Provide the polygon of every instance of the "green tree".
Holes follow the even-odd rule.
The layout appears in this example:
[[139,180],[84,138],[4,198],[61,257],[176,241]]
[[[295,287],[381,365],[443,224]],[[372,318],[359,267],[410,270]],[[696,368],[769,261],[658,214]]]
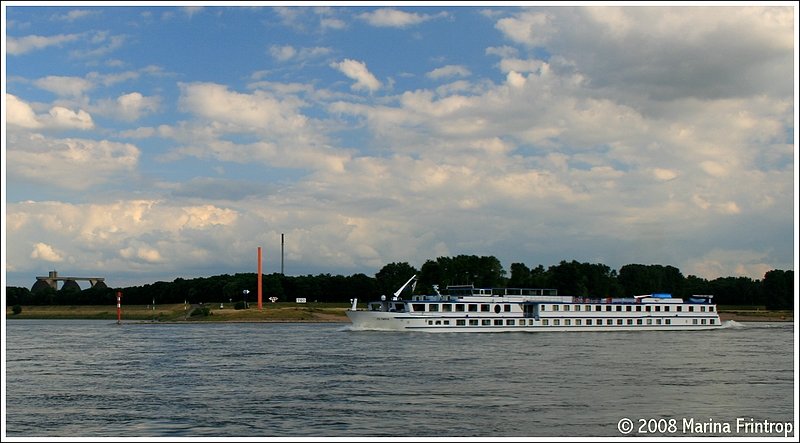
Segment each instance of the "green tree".
[[340,301],[348,301],[353,298],[357,298],[361,300],[368,300],[373,299],[380,295],[377,289],[376,280],[362,273],[358,273],[349,277],[347,283],[346,298]]
[[549,282],[549,273],[545,269],[543,265],[539,265],[535,268],[532,268],[530,272],[531,278],[529,283],[530,287],[535,288],[550,288],[551,286]]
[[81,291],[80,304],[98,305],[107,304],[111,302],[115,303],[115,299],[114,290],[104,285],[96,285]]
[[274,273],[263,277],[262,281],[263,295],[265,301],[270,297],[277,297],[280,301],[284,301],[288,300],[284,292],[283,281],[285,280],[285,276],[279,273]]
[[506,284],[505,271],[499,259],[493,256],[482,256],[477,258],[477,280],[476,285],[482,287],[504,287]]
[[786,310],[793,310],[794,306],[793,271],[775,270],[771,270],[766,273],[762,282],[762,292],[765,305],[767,309]]
[[6,286],[6,306],[21,305],[29,304],[31,299],[31,292],[28,288],[22,287],[10,287]]
[[684,277],[678,269],[672,266],[654,265],[629,264],[620,268],[617,279],[621,286],[625,296],[631,296],[655,293],[668,293],[677,295],[683,292],[685,281]]
[[438,261],[428,259],[421,267],[418,281],[417,290],[423,293],[433,293],[433,285],[439,285],[443,289],[445,288],[441,285],[445,284],[442,266]]
[[236,285],[233,281],[229,281],[224,284],[222,293],[225,300],[233,300],[238,299],[239,292]]
[[399,289],[403,285],[414,275],[419,272],[412,266],[406,262],[399,263],[391,263],[386,265],[375,275],[376,283],[376,287],[380,294],[389,296]]
[[549,270],[551,286],[558,290],[559,295],[564,295],[576,297],[584,297],[589,296],[588,281],[587,276],[583,274],[580,264],[576,261],[568,262],[562,260],[559,265],[551,266]]
[[57,292],[54,288],[47,286],[36,291],[31,294],[31,305],[51,305],[55,304]]
[[455,257],[437,257],[437,261],[440,280],[438,284],[443,287],[450,285],[467,285],[471,284],[477,287],[482,287],[486,288],[495,287],[502,287],[505,283],[505,272],[500,262],[495,256],[459,255]]
[[722,305],[754,305],[761,304],[760,289],[760,284],[752,279],[747,277],[722,277],[712,280],[709,285],[711,289],[710,292],[714,295],[716,303]]
[[701,278],[694,275],[690,275],[686,277],[683,289],[678,295],[685,298],[694,295],[711,294],[709,283],[706,279]]
[[510,266],[511,275],[508,281],[508,287],[517,288],[524,288],[531,287],[531,279],[532,281],[531,270],[523,263],[512,263],[511,268]]

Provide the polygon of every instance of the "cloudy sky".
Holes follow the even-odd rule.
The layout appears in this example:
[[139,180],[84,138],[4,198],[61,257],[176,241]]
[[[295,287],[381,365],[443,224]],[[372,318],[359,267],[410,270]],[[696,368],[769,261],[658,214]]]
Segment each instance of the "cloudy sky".
[[160,280],[256,271],[256,247],[264,247],[264,273],[280,272],[280,236],[284,232],[286,275],[375,273],[386,263],[407,262],[419,268],[427,259],[463,254],[496,255],[507,271],[514,262],[548,267],[564,260],[608,264],[613,270],[630,263],[673,265],[686,275],[762,277],[769,269],[794,269],[796,201],[796,5],[706,7],[508,6],[486,5],[409,7],[398,3],[365,7],[215,7],[74,6],[50,7],[4,3],[4,264],[8,285],[31,287],[35,277],[56,269],[61,275],[106,277],[109,286],[139,285]]

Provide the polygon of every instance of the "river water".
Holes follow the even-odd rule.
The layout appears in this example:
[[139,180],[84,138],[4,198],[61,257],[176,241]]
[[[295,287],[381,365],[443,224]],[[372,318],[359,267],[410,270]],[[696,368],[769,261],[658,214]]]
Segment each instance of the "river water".
[[730,436],[739,437],[796,435],[796,340],[792,323],[729,323],[717,331],[684,332],[444,333],[351,331],[346,324],[258,323],[152,324],[73,320],[7,320],[5,333],[6,429],[7,437],[346,437],[513,437]]

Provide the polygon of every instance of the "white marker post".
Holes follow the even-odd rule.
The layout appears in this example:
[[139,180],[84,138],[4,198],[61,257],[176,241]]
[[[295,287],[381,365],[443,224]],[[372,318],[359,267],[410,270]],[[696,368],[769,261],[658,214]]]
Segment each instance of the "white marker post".
[[117,294],[117,309],[118,319],[117,323],[118,325],[121,324],[121,295],[122,295],[120,291],[118,291]]

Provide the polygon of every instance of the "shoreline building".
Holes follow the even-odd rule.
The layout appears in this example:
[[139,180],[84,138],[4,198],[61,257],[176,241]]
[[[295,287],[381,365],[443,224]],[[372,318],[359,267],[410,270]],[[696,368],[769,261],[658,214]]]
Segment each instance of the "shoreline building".
[[31,289],[31,292],[37,292],[47,288],[51,288],[59,291],[58,282],[63,282],[62,289],[68,289],[72,288],[80,291],[81,289],[77,281],[89,281],[91,287],[106,288],[105,279],[101,277],[59,277],[57,271],[50,271],[48,276],[37,276],[36,281]]

